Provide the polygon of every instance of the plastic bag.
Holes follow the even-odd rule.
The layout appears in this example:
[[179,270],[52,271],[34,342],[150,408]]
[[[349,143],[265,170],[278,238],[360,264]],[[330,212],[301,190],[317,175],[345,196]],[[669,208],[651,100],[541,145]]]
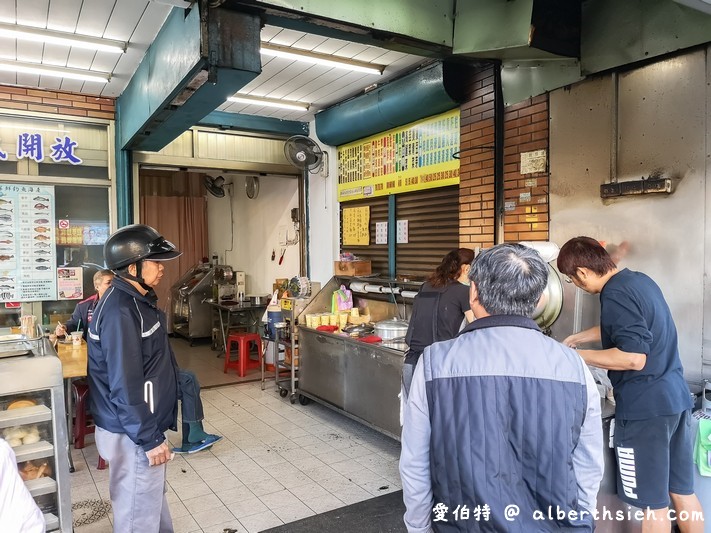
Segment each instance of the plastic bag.
[[353,301],[352,292],[343,285],[341,285],[339,290],[334,291],[332,298],[332,313],[337,313],[340,311],[347,311],[353,308]]

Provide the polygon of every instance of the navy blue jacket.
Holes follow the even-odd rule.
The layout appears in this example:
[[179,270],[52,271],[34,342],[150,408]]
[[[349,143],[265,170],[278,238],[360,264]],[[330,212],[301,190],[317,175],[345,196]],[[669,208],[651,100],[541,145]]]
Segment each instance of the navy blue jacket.
[[153,291],[143,296],[130,284],[117,276],[96,307],[88,332],[88,376],[91,410],[96,425],[110,432],[126,434],[147,452],[165,441],[164,432],[168,429],[176,430],[178,400],[177,364],[168,339],[164,313],[157,308],[157,297]]
[[[532,320],[518,316],[489,316],[477,320],[468,326],[453,340],[434,343],[425,350],[415,370],[404,414],[400,468],[406,510],[404,523],[410,533],[469,531],[529,533],[543,531],[592,531],[596,499],[603,471],[603,451],[600,398],[591,374],[577,353],[543,334]],[[520,514],[514,517],[507,513],[513,505]],[[461,515],[464,505],[472,513],[468,518]],[[558,518],[556,506],[565,514],[563,519]],[[474,513],[477,508],[482,513],[477,520]]]
[[86,340],[87,336],[88,326],[92,319],[94,310],[98,301],[98,294],[94,294],[88,298],[79,302],[76,306],[71,317],[64,325],[67,332],[68,333],[76,331],[81,327],[82,328],[83,336]]

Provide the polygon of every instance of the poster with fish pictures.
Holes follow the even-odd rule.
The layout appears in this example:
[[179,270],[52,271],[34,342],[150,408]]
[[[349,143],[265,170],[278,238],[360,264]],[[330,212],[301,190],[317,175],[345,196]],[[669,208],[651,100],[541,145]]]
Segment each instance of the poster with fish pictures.
[[53,186],[47,186],[20,184],[0,184],[0,302],[55,300],[57,296],[56,275],[56,250],[55,227],[55,192]]

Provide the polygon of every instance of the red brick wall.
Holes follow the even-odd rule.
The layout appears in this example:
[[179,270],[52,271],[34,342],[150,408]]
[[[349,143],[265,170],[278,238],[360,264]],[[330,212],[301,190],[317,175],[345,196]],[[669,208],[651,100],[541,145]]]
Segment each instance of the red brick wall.
[[460,207],[459,238],[460,246],[471,248],[492,246],[494,241],[494,69],[484,69],[475,75],[469,85],[470,99],[460,107]]
[[0,108],[68,115],[93,118],[109,119],[113,120],[115,116],[115,100],[111,98],[103,98],[58,91],[48,91],[37,89],[0,85]]
[[520,174],[520,153],[544,149],[548,152],[548,136],[549,128],[548,95],[544,94],[507,107],[504,116],[504,202],[510,206],[515,204],[514,210],[505,210],[504,219],[504,240],[507,242],[548,240],[549,223],[549,204],[548,200],[549,178],[548,172]]
[[[494,243],[494,73],[493,67],[480,71],[469,85],[470,99],[460,107],[460,246],[473,248],[478,247],[491,247]],[[504,201],[509,207],[504,216],[504,240],[509,243],[524,240],[548,240],[548,172],[522,175],[520,171],[520,153],[543,149],[548,150],[548,95],[541,95],[505,108],[504,121]]]

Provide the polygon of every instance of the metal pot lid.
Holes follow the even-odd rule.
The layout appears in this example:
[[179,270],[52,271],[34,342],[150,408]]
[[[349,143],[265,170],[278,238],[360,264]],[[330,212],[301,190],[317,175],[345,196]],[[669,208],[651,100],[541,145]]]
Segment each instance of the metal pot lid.
[[548,281],[546,287],[543,292],[541,299],[532,316],[540,328],[544,330],[548,329],[557,319],[560,314],[563,303],[563,289],[560,277],[555,269],[549,264],[547,264],[548,272]]
[[380,321],[375,324],[376,329],[381,329],[385,331],[406,331],[409,325],[408,321],[396,318]]

